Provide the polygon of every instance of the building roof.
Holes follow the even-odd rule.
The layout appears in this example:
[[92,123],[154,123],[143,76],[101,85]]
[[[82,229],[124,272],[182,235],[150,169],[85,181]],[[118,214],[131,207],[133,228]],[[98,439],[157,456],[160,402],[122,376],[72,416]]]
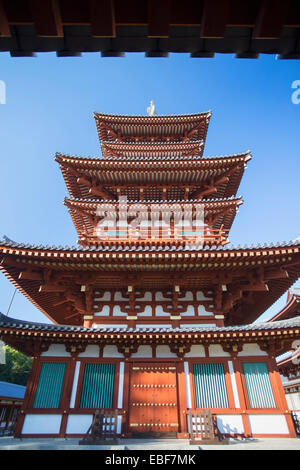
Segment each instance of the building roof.
[[100,144],[103,142],[140,142],[144,141],[171,142],[187,142],[200,141],[205,142],[209,122],[211,115],[211,111],[188,115],[166,115],[152,116],[112,115],[100,113],[94,113]]
[[[25,394],[26,388],[26,386],[24,386],[12,383],[1,381],[0,382],[0,399],[2,398],[19,399],[23,399]],[[0,313],[0,317],[1,319],[1,315]]]
[[[287,302],[285,306],[276,314],[270,319],[270,321],[274,321],[287,319],[292,318],[299,315],[300,313],[300,288],[293,288],[288,291],[287,300]],[[299,239],[296,240],[299,241]]]
[[[0,326],[2,330],[5,328],[12,328],[31,331],[65,332],[84,333],[89,333],[93,334],[98,332],[105,333],[136,333],[145,332],[149,333],[156,332],[161,333],[170,332],[175,334],[180,333],[196,333],[203,332],[212,333],[247,332],[252,332],[290,329],[294,328],[298,330],[300,327],[300,316],[291,319],[274,322],[261,322],[242,325],[233,325],[220,327],[209,325],[205,326],[185,327],[175,328],[163,326],[161,327],[145,327],[131,328],[115,327],[95,324],[94,326],[88,327],[73,325],[51,324],[39,322],[34,322],[12,318],[5,315],[0,312]],[[297,334],[300,334],[299,330]]]
[[235,54],[240,58],[257,58],[259,53],[278,54],[284,58],[299,58],[298,30],[300,26],[300,10],[298,1],[284,2],[270,2],[249,0],[221,2],[213,0],[206,2],[202,0],[185,2],[179,1],[166,2],[162,10],[160,2],[151,2],[150,7],[147,0],[117,0],[105,3],[105,8],[89,8],[89,2],[84,0],[51,2],[43,2],[43,7],[37,2],[11,0],[2,2],[0,50],[9,52],[15,57],[32,55],[36,52],[56,51],[58,57],[77,56],[84,52],[101,52],[103,57],[122,57],[125,52],[143,52],[148,57],[167,57],[169,52],[180,53],[190,53],[192,57],[213,57],[215,53],[224,53]]
[[201,139],[200,141],[184,142],[144,142],[108,142],[102,141],[101,146],[102,154],[105,159],[140,160],[158,160],[162,161],[167,160],[177,160],[190,159],[191,157],[202,158],[204,143]]
[[145,290],[158,289],[169,289],[173,278],[178,273],[184,273],[179,282],[184,289],[211,290],[213,281],[216,289],[218,285],[227,284],[227,290],[222,293],[222,310],[226,311],[225,324],[245,324],[256,319],[298,279],[300,270],[300,245],[298,241],[278,244],[237,247],[232,246],[203,248],[200,244],[185,242],[163,243],[157,242],[134,245],[126,241],[115,242],[103,241],[103,244],[92,248],[33,245],[14,242],[6,238],[0,244],[0,269],[26,297],[54,322],[79,324],[86,309],[83,293],[79,290],[81,285],[93,279],[93,288],[119,290],[128,286],[128,275],[135,276],[138,287]]
[[[228,243],[227,238],[227,234],[232,225],[239,206],[243,203],[241,198],[232,198],[205,200],[201,201],[197,200],[177,201],[159,201],[155,202],[156,207],[166,207],[165,211],[178,210],[180,206],[180,210],[185,212],[190,211],[195,220],[197,208],[203,208],[204,212],[204,217],[203,222],[212,221],[212,229],[209,234],[203,242],[210,245],[216,244],[222,240],[217,239],[217,233],[221,228],[225,235],[224,241]],[[81,244],[85,239],[91,244],[98,244],[99,240],[95,233],[96,227],[100,219],[99,210],[101,211],[101,206],[106,211],[103,215],[111,208],[115,211],[117,218],[119,213],[119,202],[113,201],[102,201],[91,199],[86,199],[66,198],[64,203],[68,208],[79,237]],[[144,201],[131,201],[127,204],[126,208],[128,215],[133,214],[134,217],[137,216],[139,210],[143,210],[146,217],[146,206],[150,221],[150,212],[153,208],[152,201],[142,200]],[[176,238],[168,226],[161,240],[165,243],[168,239],[185,239],[178,234]],[[151,238],[149,234],[145,234],[144,238]],[[198,232],[196,232],[195,239],[201,228],[198,227]],[[117,237],[109,236],[110,240]],[[125,239],[125,233],[121,238]],[[138,239],[134,243],[139,244]],[[127,232],[126,237],[129,236]]]
[[239,186],[247,163],[251,158],[249,151],[244,153],[225,156],[202,158],[192,158],[181,160],[131,160],[105,159],[97,158],[93,159],[56,154],[55,159],[59,164],[68,190],[71,197],[89,199],[96,198],[109,200],[113,199],[118,200],[120,195],[126,195],[129,200],[140,200],[140,188],[143,188],[145,200],[159,200],[163,198],[162,187],[167,188],[167,199],[176,201],[185,199],[186,188],[190,189],[188,199],[213,198],[228,198],[236,195]]
[[25,321],[9,318],[0,313],[0,336],[7,343],[28,354],[37,349],[33,346],[38,343],[43,348],[54,342],[68,344],[71,351],[76,349],[76,345],[91,344],[103,345],[112,343],[117,346],[126,347],[138,344],[161,344],[161,340],[172,347],[180,345],[185,347],[201,343],[212,344],[225,343],[229,348],[236,344],[256,342],[264,348],[273,345],[272,354],[279,354],[286,343],[291,342],[296,338],[300,338],[300,316],[294,319],[278,322],[266,322],[241,326],[218,327],[208,326],[196,326],[192,328],[168,328],[164,327],[156,328],[128,328],[112,327],[106,328],[102,326],[90,327],[63,325],[52,325]]

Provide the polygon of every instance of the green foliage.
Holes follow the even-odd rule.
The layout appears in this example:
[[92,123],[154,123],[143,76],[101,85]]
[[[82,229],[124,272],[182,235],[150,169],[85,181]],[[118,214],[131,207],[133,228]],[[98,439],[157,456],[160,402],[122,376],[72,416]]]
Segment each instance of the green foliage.
[[21,385],[26,385],[29,377],[32,365],[32,359],[28,357],[16,350],[7,345],[4,346],[5,352],[5,364],[0,364],[0,380]]

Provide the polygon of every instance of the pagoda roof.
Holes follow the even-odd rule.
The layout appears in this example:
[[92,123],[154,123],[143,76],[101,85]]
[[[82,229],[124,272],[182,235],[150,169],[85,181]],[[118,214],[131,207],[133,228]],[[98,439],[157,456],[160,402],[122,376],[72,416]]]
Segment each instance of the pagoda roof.
[[291,320],[272,322],[265,322],[240,326],[217,327],[209,326],[198,326],[190,328],[168,328],[164,327],[154,328],[127,328],[113,327],[105,328],[101,326],[89,327],[69,325],[55,325],[25,321],[8,317],[0,313],[0,336],[7,343],[28,354],[32,351],[36,351],[35,344],[42,340],[44,346],[48,346],[54,342],[74,345],[79,344],[99,344],[103,345],[112,343],[121,345],[133,343],[148,344],[160,344],[163,338],[165,344],[173,344],[178,341],[184,341],[185,345],[190,345],[200,343],[212,344],[225,343],[229,348],[234,344],[249,343],[253,342],[261,344],[264,349],[267,341],[274,346],[273,352],[280,352],[284,343],[291,342],[296,338],[300,338],[300,316]]
[[91,198],[92,192],[97,192],[97,187],[101,187],[104,195],[98,197],[109,199],[118,199],[117,188],[123,187],[130,199],[139,199],[138,187],[151,187],[148,197],[145,193],[146,199],[162,199],[157,186],[174,186],[169,191],[169,199],[179,200],[184,198],[184,189],[187,185],[192,188],[190,196],[193,200],[193,193],[197,194],[204,185],[209,185],[214,180],[220,180],[213,195],[214,198],[226,198],[236,195],[246,164],[251,158],[250,152],[245,153],[224,156],[170,160],[121,160],[115,159],[85,158],[56,154],[55,159],[59,164],[70,196],[76,198]]
[[[279,369],[281,375],[288,377],[293,376],[300,376],[300,347],[292,350],[287,358],[285,357],[276,362]],[[273,323],[297,321],[300,317],[299,316],[285,320],[277,321],[273,322]],[[299,340],[295,342],[299,345]],[[290,346],[293,348],[295,343]],[[285,349],[290,349],[289,347]],[[300,377],[297,379],[300,380]],[[292,381],[289,382],[292,384]]]
[[[190,207],[192,211],[195,211],[197,206],[204,206],[205,219],[210,216],[215,218],[212,226],[214,230],[223,229],[226,231],[230,230],[239,206],[243,202],[241,197],[231,197],[222,199],[193,200],[181,201],[149,201],[145,200],[141,201],[131,201],[127,203],[128,208],[134,208],[135,205],[144,207],[148,205],[162,206],[166,205],[171,208],[175,205],[183,208]],[[108,204],[118,209],[120,203],[114,200],[106,201],[100,201],[96,199],[88,199],[66,198],[64,202],[68,208],[74,224],[80,238],[84,232],[92,235],[96,224],[95,220],[97,209],[103,205],[105,206]]]
[[204,145],[204,143],[201,139],[200,141],[176,142],[129,142],[113,142],[105,141],[101,142],[101,148],[103,157],[107,159],[116,158],[126,160],[139,159],[137,160],[153,159],[157,160],[174,159],[183,159],[190,158],[192,156],[202,157]]
[[[158,242],[134,244],[127,241],[111,242],[106,241],[93,248],[32,245],[20,244],[4,238],[0,244],[1,270],[26,297],[52,320],[59,323],[65,323],[69,313],[64,302],[72,302],[79,312],[84,311],[81,298],[80,285],[93,279],[94,288],[120,290],[128,285],[128,275],[136,276],[140,289],[170,289],[170,278],[177,273],[185,273],[178,282],[190,289],[211,289],[213,285],[227,283],[227,289],[223,302],[227,324],[243,324],[256,319],[286,291],[298,279],[300,271],[300,241],[279,244],[238,247],[233,246],[205,248],[195,243],[184,242],[164,243]],[[64,301],[63,296],[68,294],[68,299]]]
[[288,319],[300,315],[300,288],[293,288],[295,289],[290,289],[288,292],[287,301],[286,305],[276,314],[268,321],[274,321]]
[[114,115],[99,113],[94,113],[99,139],[101,141],[119,141],[123,139],[130,140],[137,138],[144,139],[160,139],[164,140],[168,139],[176,141],[177,140],[191,141],[200,140],[205,141],[209,122],[211,115],[211,111],[187,115],[166,115],[152,116]]

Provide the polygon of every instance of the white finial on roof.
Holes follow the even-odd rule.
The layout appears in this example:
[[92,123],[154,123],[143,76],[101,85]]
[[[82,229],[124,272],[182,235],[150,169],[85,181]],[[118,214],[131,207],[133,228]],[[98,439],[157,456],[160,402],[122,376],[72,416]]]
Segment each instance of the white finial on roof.
[[147,112],[149,116],[155,116],[156,114],[154,102],[151,99],[150,104],[151,105],[147,107]]

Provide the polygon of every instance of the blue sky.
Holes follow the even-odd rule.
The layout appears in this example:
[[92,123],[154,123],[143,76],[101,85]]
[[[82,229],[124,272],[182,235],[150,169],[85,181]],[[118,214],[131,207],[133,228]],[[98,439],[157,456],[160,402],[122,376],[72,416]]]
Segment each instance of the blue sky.
[[[183,114],[213,110],[204,155],[216,155],[238,153],[250,149],[253,157],[246,170],[238,193],[245,199],[232,228],[230,239],[233,244],[266,243],[288,241],[300,236],[299,209],[300,205],[299,156],[300,105],[292,104],[292,82],[300,79],[300,61],[279,61],[273,56],[260,56],[259,60],[235,59],[230,55],[218,55],[213,59],[191,59],[187,54],[171,54],[169,58],[146,58],[141,54],[129,54],[124,58],[101,58],[99,54],[88,54],[74,58],[57,58],[54,53],[40,54],[35,58],[11,58],[7,53],[0,53],[0,79],[6,83],[6,104],[0,104],[0,144],[1,204],[0,235],[4,234],[15,241],[42,244],[74,245],[77,239],[76,233],[67,211],[62,202],[67,192],[58,166],[53,159],[56,152],[85,156],[100,156],[100,149],[93,117],[94,111],[116,114],[144,114],[152,98],[159,114]],[[17,292],[8,315],[35,321],[48,320],[19,293]],[[14,289],[1,274],[0,281],[0,311],[6,314]],[[286,300],[286,294],[261,317],[267,319],[282,307]]]

